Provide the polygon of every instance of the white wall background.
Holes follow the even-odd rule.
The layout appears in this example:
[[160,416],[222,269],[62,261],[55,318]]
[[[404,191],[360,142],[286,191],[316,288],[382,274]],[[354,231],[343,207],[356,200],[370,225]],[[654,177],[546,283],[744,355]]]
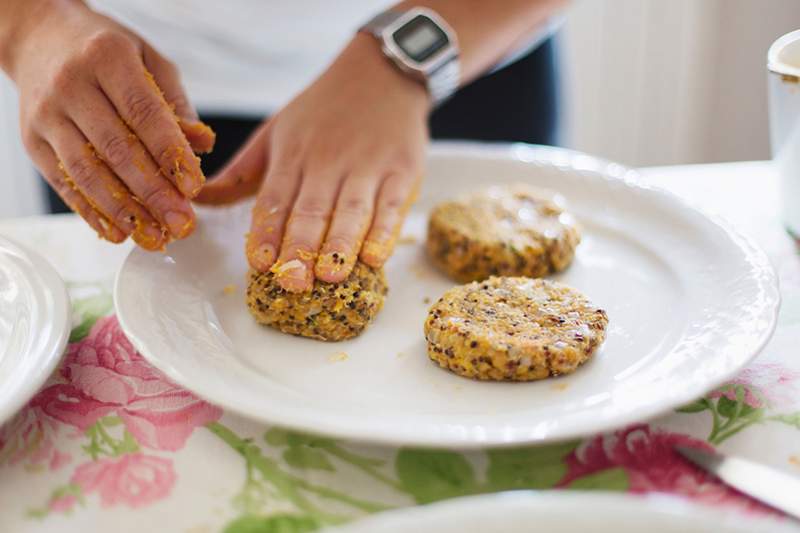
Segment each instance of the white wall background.
[[572,147],[636,166],[769,158],[767,119],[765,59],[768,47],[778,36],[800,27],[800,0],[581,0],[570,9],[561,39],[563,63],[566,70],[564,88],[570,108],[567,120],[568,142]]
[[[567,143],[574,148],[636,166],[769,158],[767,126],[765,56],[769,44],[781,34],[800,27],[800,0],[578,0],[570,9],[561,39],[562,63],[565,69],[564,90],[569,111],[566,117]],[[16,93],[4,78],[0,82],[0,217],[21,216],[42,211],[41,189],[22,150],[17,127]]]

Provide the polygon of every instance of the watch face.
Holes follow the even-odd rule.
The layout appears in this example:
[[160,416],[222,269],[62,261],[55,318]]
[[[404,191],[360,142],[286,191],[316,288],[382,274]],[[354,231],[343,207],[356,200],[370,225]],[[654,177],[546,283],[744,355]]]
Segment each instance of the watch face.
[[449,40],[446,34],[438,25],[425,15],[418,15],[393,33],[393,38],[396,43],[408,57],[417,62],[422,63],[431,57],[448,44]]

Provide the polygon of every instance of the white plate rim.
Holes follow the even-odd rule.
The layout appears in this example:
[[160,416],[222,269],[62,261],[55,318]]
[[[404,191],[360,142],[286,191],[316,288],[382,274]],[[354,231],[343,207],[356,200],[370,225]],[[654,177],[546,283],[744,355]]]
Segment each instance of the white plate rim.
[[[60,361],[69,338],[71,327],[71,308],[69,295],[64,281],[52,265],[40,255],[8,237],[0,235],[0,250],[8,251],[32,267],[24,273],[32,285],[40,288],[48,293],[34,295],[49,313],[52,320],[51,334],[41,348],[33,354],[38,364],[30,365],[31,371],[23,375],[16,375],[13,388],[7,391],[8,400],[0,403],[0,424],[12,418],[39,390],[51,375]],[[47,302],[47,295],[51,297],[53,301]],[[45,301],[41,301],[43,296]]]
[[121,281],[130,258],[138,250],[132,249],[117,273],[114,283],[114,306],[120,324],[130,340],[143,357],[177,383],[213,403],[242,416],[287,428],[359,442],[395,446],[409,445],[436,448],[472,449],[490,447],[505,447],[563,441],[598,433],[656,417],[695,400],[733,377],[762,351],[775,331],[781,300],[777,273],[763,250],[724,219],[665,189],[642,182],[640,176],[634,169],[574,150],[521,143],[485,143],[466,141],[433,142],[429,155],[446,157],[462,155],[467,152],[489,158],[509,158],[528,163],[552,165],[595,174],[594,179],[604,180],[611,185],[631,187],[673,203],[680,208],[700,215],[730,238],[746,256],[750,264],[758,268],[760,293],[765,295],[764,314],[767,324],[749,350],[739,350],[734,358],[727,356],[730,365],[727,370],[697,386],[680,388],[681,394],[674,393],[662,404],[653,403],[615,415],[613,425],[601,416],[582,427],[558,433],[504,439],[483,437],[479,438],[456,431],[422,434],[396,428],[392,431],[377,432],[366,423],[352,421],[346,426],[331,420],[338,417],[316,417],[313,422],[296,419],[280,410],[266,407],[256,414],[239,406],[229,395],[211,393],[193,388],[178,369],[150,354],[147,340],[134,332],[124,310]]
[[686,526],[698,527],[703,526],[725,527],[724,531],[755,531],[754,527],[766,528],[775,533],[791,532],[796,530],[770,517],[751,516],[741,512],[732,512],[708,505],[702,505],[668,493],[622,493],[558,489],[546,491],[519,490],[471,496],[459,497],[430,504],[386,511],[365,517],[346,525],[324,528],[321,533],[349,533],[380,532],[399,526],[422,528],[426,527],[426,520],[440,520],[444,517],[497,516],[516,511],[527,513],[532,517],[554,512],[559,516],[565,512],[580,509],[586,512],[615,517],[634,511],[639,515],[648,514],[654,519],[661,517],[680,517],[690,521]]

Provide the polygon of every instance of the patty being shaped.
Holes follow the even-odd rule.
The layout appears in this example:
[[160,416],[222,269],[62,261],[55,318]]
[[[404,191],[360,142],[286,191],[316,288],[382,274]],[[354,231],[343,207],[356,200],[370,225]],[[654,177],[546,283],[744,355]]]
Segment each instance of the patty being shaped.
[[441,366],[462,376],[483,380],[531,381],[573,372],[593,355],[604,340],[608,320],[606,312],[591,304],[583,294],[572,288],[553,281],[520,277],[492,277],[482,282],[475,282],[450,289],[431,307],[424,328],[429,357]]
[[330,283],[316,280],[311,291],[300,293],[288,292],[279,286],[275,272],[260,272],[253,270],[248,273],[247,304],[251,313],[259,323],[270,326],[286,333],[327,341],[339,341],[355,337],[361,333],[382,308],[388,289],[383,269],[374,269],[358,261],[348,278],[339,283]]
[[580,232],[572,216],[565,212],[553,195],[525,184],[496,186],[436,206],[430,216],[427,240],[427,251],[433,262],[452,278],[462,283],[481,280],[493,275],[539,277],[564,270],[571,262],[580,239]]

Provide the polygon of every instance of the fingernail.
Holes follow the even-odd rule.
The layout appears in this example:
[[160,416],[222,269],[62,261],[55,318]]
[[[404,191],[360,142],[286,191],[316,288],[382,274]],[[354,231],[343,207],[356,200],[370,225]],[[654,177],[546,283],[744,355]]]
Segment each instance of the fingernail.
[[194,224],[194,220],[185,213],[175,211],[171,211],[166,214],[164,218],[172,236],[177,239],[181,239],[189,234],[193,228]]
[[364,257],[368,258],[369,261],[376,262],[382,262],[385,258],[388,246],[384,241],[366,241],[363,246],[362,253]]
[[272,266],[276,256],[274,247],[269,244],[264,244],[254,250],[250,255],[251,262],[256,269],[264,272]]
[[320,256],[315,268],[316,273],[318,277],[328,280],[327,278],[336,278],[338,274],[344,271],[349,265],[350,261],[346,253],[339,252],[330,252]]
[[159,250],[164,248],[165,242],[165,233],[162,227],[155,224],[143,224],[137,219],[136,224],[136,228],[133,234],[134,240],[143,248],[149,250]]
[[301,292],[308,289],[310,284],[309,272],[305,264],[296,258],[285,263],[276,263],[271,270],[276,275],[279,285],[286,290],[292,292]]

